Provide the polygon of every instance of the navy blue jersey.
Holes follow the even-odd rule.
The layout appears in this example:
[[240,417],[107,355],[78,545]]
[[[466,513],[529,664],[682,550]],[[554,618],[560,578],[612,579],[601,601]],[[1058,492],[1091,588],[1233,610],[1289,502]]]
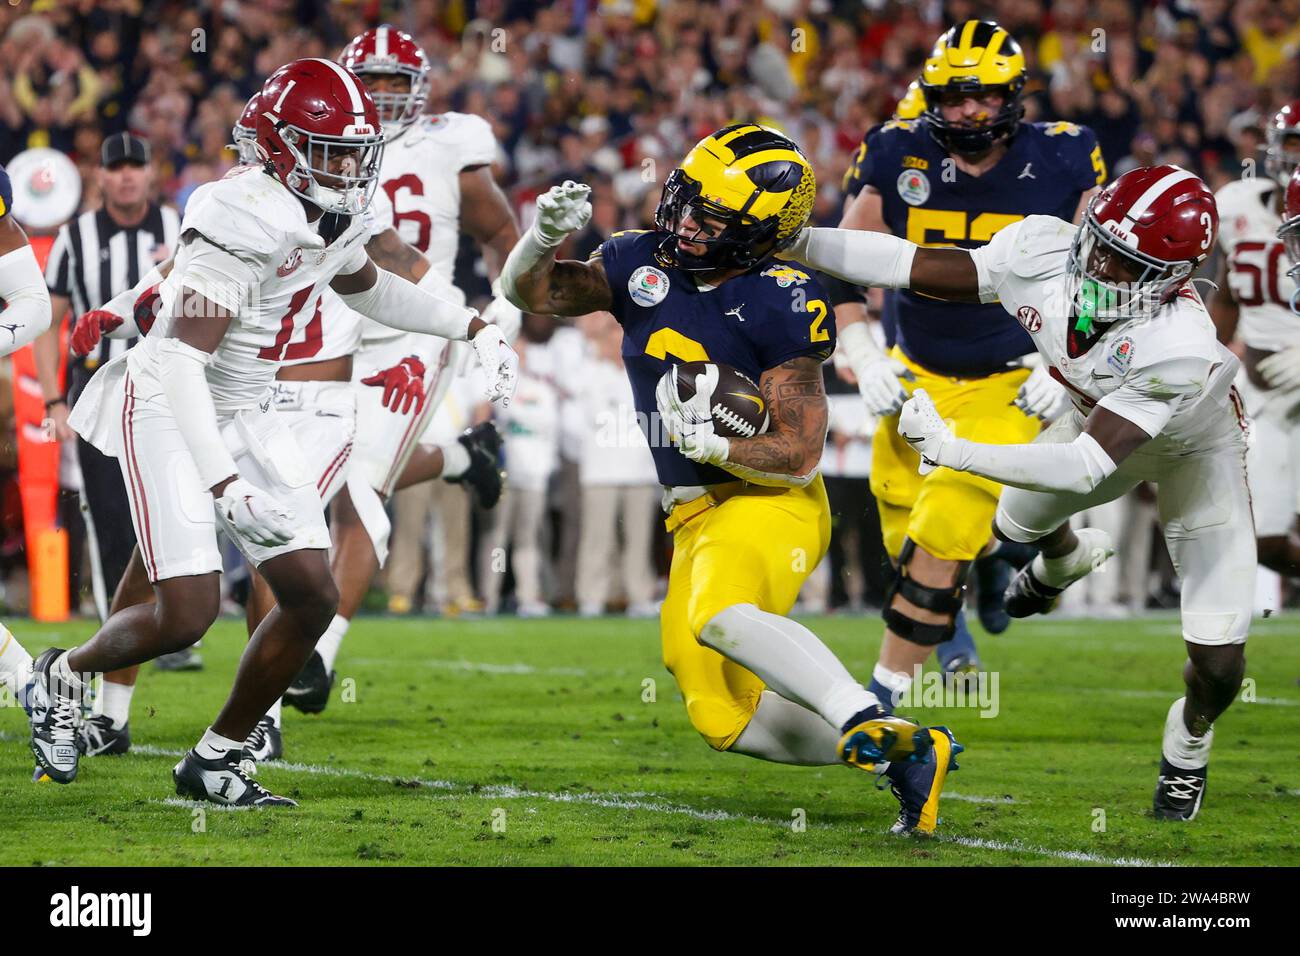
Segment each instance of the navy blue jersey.
[[1,165],[0,168],[0,219],[2,219],[10,214],[12,208],[13,198],[11,181],[7,173]]
[[[1003,158],[988,172],[975,178],[961,171],[927,131],[924,121],[891,121],[868,131],[845,178],[845,189],[851,196],[869,184],[881,194],[883,218],[892,233],[922,245],[976,248],[987,243],[998,230],[1027,216],[1039,214],[1072,220],[1082,193],[1105,181],[1105,167],[1094,133],[1086,127],[1064,122],[1022,124]],[[990,374],[1035,349],[1028,335],[998,304],[951,304],[904,290],[886,293],[896,326],[893,338],[910,359],[935,372],[964,378]]]
[[773,261],[706,291],[698,288],[690,273],[661,265],[653,256],[664,234],[644,231],[617,232],[591,255],[602,262],[613,299],[612,312],[624,329],[622,352],[640,423],[650,445],[660,483],[670,486],[708,485],[736,479],[719,467],[698,464],[682,456],[676,448],[661,438],[655,391],[658,381],[672,365],[700,360],[731,365],[758,383],[762,373],[798,356],[829,357],[835,345],[835,328],[826,293],[814,275],[795,264]]

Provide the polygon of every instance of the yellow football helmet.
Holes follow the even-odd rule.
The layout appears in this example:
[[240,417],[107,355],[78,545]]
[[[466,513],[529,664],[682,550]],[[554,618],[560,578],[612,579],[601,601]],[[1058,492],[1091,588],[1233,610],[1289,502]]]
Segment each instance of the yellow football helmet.
[[919,80],[914,80],[908,87],[904,96],[897,104],[894,113],[894,119],[905,121],[917,119],[925,112],[926,106],[925,97],[921,89]]
[[[656,251],[660,263],[689,271],[707,271],[719,269],[751,269],[794,241],[811,216],[816,190],[814,170],[795,143],[774,129],[753,124],[738,124],[721,129],[700,141],[667,179],[656,214],[656,229],[667,234]],[[692,236],[678,232],[687,217],[699,225],[701,216],[724,224],[718,235],[708,236],[699,229]],[[680,237],[707,247],[701,255],[687,254],[678,245]]]
[[[938,41],[924,64],[920,84],[925,100],[924,118],[934,139],[946,150],[963,155],[981,156],[997,143],[1014,137],[1024,113],[1022,98],[1026,77],[1025,60],[1020,47],[1007,31],[993,21],[969,20],[951,28]],[[1003,95],[1003,105],[993,117],[976,125],[944,120],[941,109],[942,103],[972,96],[983,96],[995,93]]]

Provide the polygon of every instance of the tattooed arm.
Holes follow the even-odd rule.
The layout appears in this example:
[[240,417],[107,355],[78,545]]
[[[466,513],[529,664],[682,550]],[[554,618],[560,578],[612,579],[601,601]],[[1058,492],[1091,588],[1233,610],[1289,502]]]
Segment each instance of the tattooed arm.
[[770,424],[767,433],[746,439],[730,439],[727,460],[722,467],[740,477],[765,485],[803,485],[812,480],[821,458],[828,426],[828,404],[824,390],[820,359],[802,355],[762,373],[760,387],[769,410]]
[[394,229],[389,229],[376,235],[366,243],[366,251],[377,266],[402,277],[414,283],[418,283],[430,267],[428,262],[419,251],[402,240]]
[[556,260],[552,252],[540,259],[532,268],[513,276],[513,285],[506,297],[525,312],[563,316],[577,316],[599,311],[609,311],[612,307],[612,298],[603,265],[598,258],[586,263],[573,260]]

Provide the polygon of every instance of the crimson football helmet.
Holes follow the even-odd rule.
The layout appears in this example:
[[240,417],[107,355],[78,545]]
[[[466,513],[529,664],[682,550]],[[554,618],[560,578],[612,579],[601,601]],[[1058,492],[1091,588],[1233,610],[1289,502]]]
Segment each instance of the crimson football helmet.
[[233,143],[238,155],[240,164],[249,165],[257,165],[263,163],[263,158],[259,155],[257,147],[257,118],[260,102],[260,91],[249,98],[239,119],[232,128]]
[[1300,137],[1300,98],[1285,105],[1278,111],[1266,132],[1265,170],[1284,189],[1288,187],[1292,172],[1300,161],[1300,148],[1293,146],[1291,153],[1286,150],[1286,141],[1288,137]]
[[1300,314],[1300,166],[1296,166],[1293,170],[1285,191],[1284,200],[1283,222],[1277,233],[1284,245],[1287,254],[1292,264],[1288,274],[1297,287],[1292,296],[1290,305],[1293,312]]
[[1148,318],[1170,301],[1214,248],[1219,218],[1215,198],[1204,182],[1193,173],[1173,165],[1134,168],[1118,178],[1091,200],[1071,248],[1067,268],[1075,313],[1081,318],[1094,318],[1102,322]]
[[367,206],[378,181],[378,171],[385,141],[376,108],[364,84],[352,73],[333,61],[313,58],[296,60],[278,69],[266,82],[260,92],[255,130],[258,153],[288,190],[327,212],[350,216],[360,214]]
[[389,139],[397,138],[424,113],[431,86],[429,61],[424,51],[409,34],[389,25],[382,25],[361,33],[344,48],[339,57],[340,63],[365,80],[374,76],[406,76],[409,81],[409,91],[404,93],[375,91],[371,92]]

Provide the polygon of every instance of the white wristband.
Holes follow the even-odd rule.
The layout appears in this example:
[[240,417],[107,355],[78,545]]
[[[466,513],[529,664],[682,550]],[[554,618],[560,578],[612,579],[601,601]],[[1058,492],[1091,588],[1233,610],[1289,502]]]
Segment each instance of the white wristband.
[[845,356],[854,375],[861,379],[867,366],[886,357],[872,336],[869,321],[851,322],[839,330],[837,338],[839,349]]

